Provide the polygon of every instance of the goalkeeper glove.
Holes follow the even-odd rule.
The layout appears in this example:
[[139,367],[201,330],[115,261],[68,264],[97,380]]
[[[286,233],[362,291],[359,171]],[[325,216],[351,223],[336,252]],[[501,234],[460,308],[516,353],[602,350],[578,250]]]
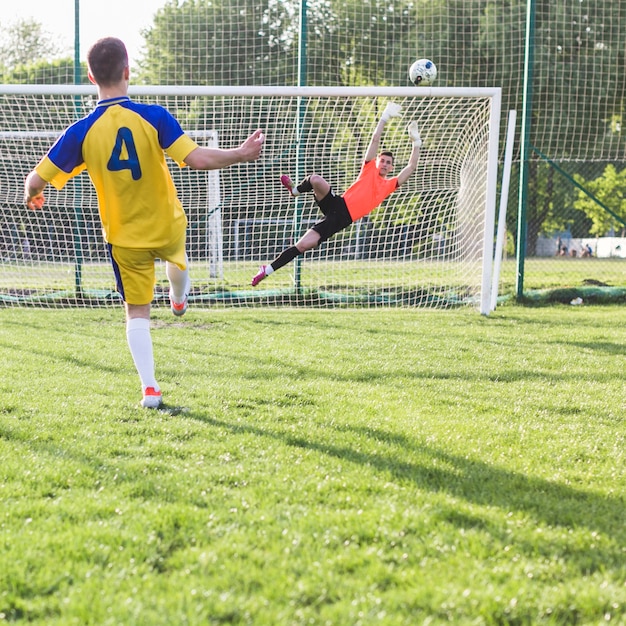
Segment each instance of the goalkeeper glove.
[[417,123],[418,122],[412,121],[407,128],[408,133],[412,140],[413,146],[419,148],[422,146],[422,142],[418,128]]
[[399,117],[401,114],[401,105],[392,102],[388,102],[381,116],[381,121],[387,122],[393,117]]

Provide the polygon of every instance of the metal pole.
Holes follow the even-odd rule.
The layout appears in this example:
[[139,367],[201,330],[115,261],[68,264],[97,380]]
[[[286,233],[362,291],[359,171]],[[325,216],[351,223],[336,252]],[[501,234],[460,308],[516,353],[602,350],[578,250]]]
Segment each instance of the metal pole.
[[79,26],[80,22],[80,0],[75,0],[74,31],[74,84],[79,85],[81,82],[80,49],[80,30]]
[[527,229],[526,216],[526,208],[528,196],[528,177],[529,173],[528,158],[531,151],[530,146],[530,133],[532,109],[532,94],[533,72],[535,17],[535,0],[527,0],[527,11],[525,51],[523,97],[523,113],[521,123],[519,195],[517,241],[517,261],[516,294],[518,299],[522,299],[524,288],[524,266],[526,250]]
[[[306,86],[307,82],[307,0],[301,0],[300,11],[299,45],[298,58],[299,63],[298,70],[298,87]],[[298,97],[298,113],[296,131],[296,142],[297,148],[295,170],[295,182],[299,181],[304,175],[303,168],[303,133],[306,105],[306,100],[302,97]],[[302,196],[297,196],[295,200],[294,225],[294,233],[296,240],[300,237],[302,225],[302,207],[303,203]],[[301,291],[302,256],[297,256],[294,261],[294,285],[297,293]]]
[[[82,245],[82,233],[84,226],[84,219],[82,209],[82,181],[80,176],[75,178],[75,203],[74,210],[75,216],[74,239],[75,263],[75,286],[76,296],[79,300],[83,294],[82,285],[82,268],[83,264]],[[81,82],[80,49],[80,0],[75,0],[74,31],[74,83],[78,86]],[[76,95],[74,98],[74,107],[75,113],[77,120],[81,115],[82,108],[80,96]]]
[[500,271],[505,244],[506,236],[506,215],[508,203],[508,197],[510,182],[510,176],[515,132],[516,118],[517,114],[516,110],[510,110],[508,120],[507,135],[503,168],[499,212],[494,260],[491,294],[491,299],[490,310],[494,311],[497,305]]

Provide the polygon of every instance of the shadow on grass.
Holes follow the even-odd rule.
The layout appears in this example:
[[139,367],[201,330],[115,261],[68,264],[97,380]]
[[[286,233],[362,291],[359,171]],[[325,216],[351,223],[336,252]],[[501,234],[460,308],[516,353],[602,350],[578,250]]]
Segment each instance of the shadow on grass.
[[[401,483],[405,481],[422,490],[446,494],[472,504],[488,507],[498,507],[501,511],[524,514],[546,526],[568,529],[587,528],[591,533],[601,532],[610,540],[623,541],[615,536],[616,530],[623,528],[624,500],[618,496],[612,497],[494,466],[482,461],[448,453],[403,435],[378,429],[359,427],[333,427],[338,435],[348,432],[386,446],[389,453],[365,452],[349,447],[239,423],[233,423],[196,414],[192,411],[186,416],[237,434],[243,433],[280,440],[286,445],[315,451],[328,456],[386,473]],[[505,527],[450,507],[445,520],[464,528],[479,526],[487,527],[495,535],[501,535],[505,541],[511,541],[511,536],[504,537]],[[614,559],[616,564],[623,561],[622,554],[598,549],[598,566]],[[570,546],[564,549],[572,556],[586,554],[588,549],[585,543],[575,550]],[[529,551],[537,548],[529,545]]]

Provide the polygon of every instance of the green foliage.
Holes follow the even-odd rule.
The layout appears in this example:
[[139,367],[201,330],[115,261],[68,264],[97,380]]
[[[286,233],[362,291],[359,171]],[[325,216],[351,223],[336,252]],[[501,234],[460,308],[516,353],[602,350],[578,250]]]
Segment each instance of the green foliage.
[[152,412],[138,409],[139,385],[126,345],[122,310],[1,310],[0,431],[3,550],[0,558],[1,620],[49,626],[72,624],[202,625],[209,624],[534,624],[545,625],[623,623],[626,619],[623,504],[626,494],[623,378],[626,335],[621,308],[584,306],[529,309],[506,305],[487,318],[469,310],[442,311],[190,310],[182,322],[163,309],[156,309],[152,325],[156,360],[168,410]]
[[39,61],[49,61],[64,53],[50,34],[46,31],[41,23],[33,18],[20,19],[0,29],[0,67],[7,71]]
[[580,153],[581,129],[584,125],[584,144],[590,157],[600,158],[607,148],[607,141],[616,147],[624,141],[620,135],[612,132],[611,116],[617,112],[615,94],[620,93],[624,85],[623,74],[607,69],[620,64],[626,39],[623,29],[618,27],[622,20],[616,14],[616,6],[610,2],[591,3],[551,3],[538,13],[535,54],[535,65],[533,90],[537,116],[534,129],[543,140],[534,143],[546,154],[563,159],[574,158]]
[[[0,29],[0,82],[7,84],[69,84],[74,83],[74,62],[68,51],[61,48],[50,33],[48,33],[40,21],[32,19],[21,19]],[[82,84],[88,83],[86,69],[82,69]]]
[[[314,35],[307,44],[310,70],[308,84],[318,85],[407,84],[406,69],[403,67],[404,81],[397,83],[398,60],[403,57],[408,41],[414,38],[414,24],[409,10],[411,3],[400,2],[392,4],[379,1],[364,3],[359,0],[352,0],[348,2],[327,2],[321,10],[312,12],[314,22],[312,27]],[[327,46],[328,41],[337,42],[335,55],[329,56]]]
[[611,231],[623,231],[626,226],[626,169],[618,171],[612,163],[605,167],[603,174],[594,179],[586,181],[580,176],[576,176],[575,180],[586,189],[605,206],[609,208],[621,221],[612,216],[605,208],[581,190],[578,191],[578,197],[574,204],[575,208],[585,213],[592,220],[591,233],[600,236],[605,236]]
[[541,163],[537,167],[530,186],[538,198],[542,198],[544,211],[538,218],[534,212],[536,223],[541,224],[541,233],[551,236],[556,233],[569,232],[572,237],[588,237],[590,233],[591,221],[585,213],[574,205],[577,197],[577,189],[573,184],[567,185],[562,175],[550,165]]
[[300,2],[269,0],[260,3],[249,0],[237,2],[193,0],[181,3],[171,1],[157,12],[153,26],[145,32],[146,44],[144,54],[140,62],[140,79],[147,82],[167,82],[179,84],[214,84],[249,85],[296,84],[300,69],[307,85],[322,85],[407,84],[406,69],[398,60],[406,57],[407,43],[415,39],[416,30],[412,17],[412,3],[358,2],[331,2],[313,1],[308,4],[306,27],[307,37],[305,49],[306,63],[300,68],[298,53]]
[[144,54],[139,63],[139,79],[147,82],[204,85],[225,84],[241,86],[283,84],[285,72],[296,67],[296,56],[286,55],[298,31],[290,33],[297,24],[284,3],[268,0],[261,3],[249,0],[245,3],[233,3],[226,0],[196,0],[180,3],[172,0],[156,12],[153,26],[144,32],[146,42]]
[[[28,64],[20,65],[5,73],[1,80],[8,84],[74,84],[74,60],[69,58],[51,61],[40,61]],[[82,84],[88,84],[86,64],[82,67]]]

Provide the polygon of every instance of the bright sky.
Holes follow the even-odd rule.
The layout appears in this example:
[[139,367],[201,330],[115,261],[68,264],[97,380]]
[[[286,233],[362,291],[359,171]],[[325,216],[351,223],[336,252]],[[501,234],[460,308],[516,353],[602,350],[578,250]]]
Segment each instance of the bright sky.
[[[115,36],[123,40],[127,47],[131,61],[137,58],[143,39],[140,34],[142,29],[152,25],[154,15],[168,0],[78,0],[79,6],[80,60],[85,60],[87,50],[94,41],[105,36]],[[12,23],[21,18],[32,18],[41,23],[44,30],[53,35],[58,44],[69,52],[72,57],[74,53],[75,13],[76,0],[13,0],[10,11],[4,11],[0,22],[4,26]]]

